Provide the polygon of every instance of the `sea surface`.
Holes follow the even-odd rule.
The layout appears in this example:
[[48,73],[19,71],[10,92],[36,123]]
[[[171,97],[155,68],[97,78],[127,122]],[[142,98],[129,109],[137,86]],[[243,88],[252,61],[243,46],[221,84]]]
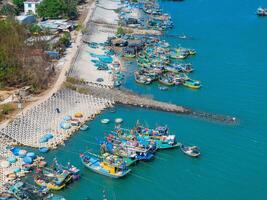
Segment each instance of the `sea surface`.
[[[266,157],[267,147],[267,17],[256,17],[255,12],[259,6],[267,6],[267,2],[262,0],[185,0],[184,2],[172,1],[161,1],[160,3],[164,11],[171,15],[176,27],[169,31],[167,35],[183,34],[190,35],[193,39],[185,40],[164,36],[162,37],[175,46],[180,46],[197,49],[197,55],[188,60],[196,68],[191,77],[201,81],[203,86],[200,90],[193,90],[182,87],[173,87],[168,91],[160,91],[157,84],[150,86],[144,86],[136,85],[131,72],[134,68],[130,67],[127,80],[124,86],[142,94],[153,95],[155,99],[174,103],[198,110],[234,116],[238,118],[238,123],[234,125],[228,125],[175,114],[130,107],[116,107],[115,113],[108,110],[94,120],[88,123],[90,129],[76,133],[63,147],[46,155],[50,160],[54,157],[64,163],[70,161],[81,169],[82,179],[58,193],[71,200],[103,199],[103,189],[109,200],[168,200],[172,199],[205,200],[267,200],[267,161]],[[138,119],[147,126],[153,127],[158,124],[167,125],[182,143],[199,146],[202,154],[200,158],[193,159],[181,153],[179,149],[161,151],[156,154],[156,158],[150,162],[143,162],[133,166],[131,174],[122,179],[115,180],[93,173],[82,166],[78,155],[88,149],[98,149],[96,138],[100,138],[114,127],[114,122],[104,126],[99,119],[106,118],[114,119],[121,116],[124,120],[123,127],[132,127]]]

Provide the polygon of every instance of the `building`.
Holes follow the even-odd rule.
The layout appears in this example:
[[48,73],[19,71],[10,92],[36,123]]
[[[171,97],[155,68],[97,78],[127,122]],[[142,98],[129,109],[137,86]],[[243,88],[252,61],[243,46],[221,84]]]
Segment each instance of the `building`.
[[31,14],[35,14],[33,15],[37,14],[37,6],[43,1],[41,0],[26,0],[24,3],[24,11],[25,15]]

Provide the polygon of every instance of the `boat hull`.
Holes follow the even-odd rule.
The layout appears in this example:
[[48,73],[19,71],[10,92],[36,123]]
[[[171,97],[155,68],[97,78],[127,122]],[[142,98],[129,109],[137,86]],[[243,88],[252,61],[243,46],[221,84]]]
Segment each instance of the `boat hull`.
[[102,175],[112,178],[119,179],[117,178],[121,178],[127,174],[132,170],[130,169],[129,169],[124,172],[120,174],[114,174],[106,173],[102,171],[100,171],[100,167],[98,171],[96,168],[95,168],[89,165],[82,160],[84,159],[81,159],[82,162],[85,167],[93,171],[94,172],[99,174]]

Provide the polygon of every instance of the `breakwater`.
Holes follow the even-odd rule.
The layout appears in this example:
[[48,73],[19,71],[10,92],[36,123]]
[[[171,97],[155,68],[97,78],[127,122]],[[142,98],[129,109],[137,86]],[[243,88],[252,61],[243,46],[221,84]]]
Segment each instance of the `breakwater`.
[[231,116],[220,115],[206,112],[199,111],[195,111],[191,109],[181,106],[170,103],[155,100],[150,96],[146,96],[135,93],[129,90],[122,88],[123,89],[104,87],[94,84],[84,84],[82,85],[76,85],[76,88],[96,97],[101,98],[108,99],[115,103],[120,104],[131,106],[136,106],[144,108],[152,109],[161,111],[170,112],[187,115],[207,120],[214,121],[231,124],[236,122],[236,118]]

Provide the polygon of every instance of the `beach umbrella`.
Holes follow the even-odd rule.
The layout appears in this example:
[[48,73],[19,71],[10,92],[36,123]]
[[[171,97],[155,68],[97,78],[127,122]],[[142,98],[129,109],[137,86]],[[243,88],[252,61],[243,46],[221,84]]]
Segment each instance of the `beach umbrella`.
[[0,162],[0,166],[3,168],[8,168],[10,166],[10,162],[5,160],[3,160]]

